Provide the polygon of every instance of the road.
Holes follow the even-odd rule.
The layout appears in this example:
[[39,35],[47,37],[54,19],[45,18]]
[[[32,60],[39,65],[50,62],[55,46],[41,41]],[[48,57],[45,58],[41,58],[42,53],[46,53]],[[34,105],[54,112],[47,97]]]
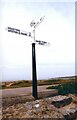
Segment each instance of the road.
[[[23,95],[28,95],[32,93],[32,87],[23,87],[25,88],[20,88],[6,89],[0,90],[0,98],[1,96],[4,97],[9,97],[12,96],[10,97]],[[43,86],[38,86],[37,90],[38,88],[38,92],[49,91],[50,91],[49,89],[45,89],[50,85],[47,85]],[[56,90],[51,90],[52,91],[54,92]]]

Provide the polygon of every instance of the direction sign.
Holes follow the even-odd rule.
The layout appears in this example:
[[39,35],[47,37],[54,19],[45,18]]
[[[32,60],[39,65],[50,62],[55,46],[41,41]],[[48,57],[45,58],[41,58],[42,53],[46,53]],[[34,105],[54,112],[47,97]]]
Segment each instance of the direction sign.
[[31,37],[31,32],[24,31],[19,29],[8,27],[7,28],[8,32],[10,32],[23,35],[30,37]]
[[44,16],[40,18],[39,22],[35,22],[34,20],[31,21],[30,26],[35,28],[43,21],[45,16]]
[[35,43],[41,45],[49,45],[49,42],[42,41],[38,40],[35,40]]

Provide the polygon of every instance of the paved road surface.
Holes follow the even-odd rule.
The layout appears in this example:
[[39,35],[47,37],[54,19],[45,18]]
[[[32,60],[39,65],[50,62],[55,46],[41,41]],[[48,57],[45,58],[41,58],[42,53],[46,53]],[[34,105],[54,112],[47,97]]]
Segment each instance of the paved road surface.
[[[8,89],[0,90],[0,98],[2,94],[2,97],[7,97],[12,96],[10,97],[15,96],[24,95],[28,95],[32,93],[32,87],[26,87],[22,88],[18,88]],[[43,86],[38,86],[38,92],[49,91],[51,90],[45,89],[49,86],[47,85]],[[53,92],[55,91],[53,90],[52,90]]]

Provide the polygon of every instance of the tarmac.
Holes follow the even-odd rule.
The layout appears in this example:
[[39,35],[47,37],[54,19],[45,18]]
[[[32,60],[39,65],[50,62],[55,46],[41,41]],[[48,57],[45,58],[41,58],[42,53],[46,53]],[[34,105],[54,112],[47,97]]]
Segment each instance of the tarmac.
[[[24,87],[22,88],[18,88],[6,89],[0,90],[0,98],[3,97],[1,98],[7,97],[11,97],[25,95],[31,95],[32,93],[32,87]],[[45,92],[49,91],[47,92],[52,91],[50,92],[54,93],[58,91],[54,89],[50,90],[52,89],[45,89],[50,85],[46,85],[42,86],[37,86],[37,89],[38,93],[43,92],[41,93]]]

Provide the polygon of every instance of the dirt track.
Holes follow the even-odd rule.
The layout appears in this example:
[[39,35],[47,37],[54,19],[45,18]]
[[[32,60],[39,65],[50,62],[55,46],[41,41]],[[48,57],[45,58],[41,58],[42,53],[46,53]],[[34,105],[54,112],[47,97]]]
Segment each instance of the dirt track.
[[[8,89],[0,90],[0,96],[1,98],[1,94],[2,92],[2,97],[7,97],[12,96],[10,97],[14,96],[27,95],[31,94],[32,92],[32,87],[25,87],[23,88],[18,88]],[[43,86],[38,86],[38,92],[49,91],[51,90],[45,89],[49,86],[47,85]],[[50,91],[55,92],[57,90],[52,90]]]

